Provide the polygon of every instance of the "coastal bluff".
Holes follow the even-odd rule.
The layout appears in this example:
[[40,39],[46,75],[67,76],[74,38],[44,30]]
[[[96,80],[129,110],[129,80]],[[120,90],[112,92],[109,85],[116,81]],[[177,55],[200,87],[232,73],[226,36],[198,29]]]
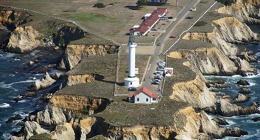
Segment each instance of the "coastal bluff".
[[[24,126],[18,134],[12,137],[13,140],[24,139],[62,139],[66,140],[75,139],[94,139],[96,138],[109,139],[143,140],[152,139],[220,139],[229,136],[239,137],[248,133],[238,128],[226,128],[211,120],[207,113],[213,113],[224,116],[243,115],[254,113],[258,113],[256,104],[250,107],[243,108],[235,104],[230,100],[224,99],[209,89],[206,85],[207,80],[202,75],[232,75],[237,74],[244,75],[248,72],[254,72],[257,70],[247,61],[252,57],[247,55],[247,59],[243,58],[244,54],[250,54],[246,49],[238,45],[254,41],[259,41],[259,36],[250,29],[240,18],[232,17],[226,17],[218,19],[214,19],[211,26],[212,30],[208,32],[201,32],[193,30],[189,33],[185,34],[180,43],[184,43],[181,47],[177,47],[172,49],[167,57],[167,66],[174,67],[174,72],[173,76],[166,79],[163,96],[160,102],[154,105],[138,105],[125,102],[126,96],[116,97],[109,92],[100,93],[111,89],[103,85],[106,83],[119,84],[113,81],[113,76],[110,80],[104,79],[112,74],[95,73],[100,75],[100,79],[96,81],[94,73],[89,72],[87,68],[80,70],[87,73],[68,74],[66,78],[68,84],[51,95],[50,100],[44,108],[31,113],[24,121]],[[106,55],[113,54],[112,60],[109,64],[115,61],[115,57],[118,52],[118,46],[109,44],[68,44],[61,40],[56,44],[64,50],[58,63],[59,67],[66,70],[77,71],[79,65],[88,64],[89,58],[100,60],[106,59]],[[115,72],[114,69],[106,63],[106,69],[102,68],[98,68],[99,72],[103,70]],[[190,46],[186,47],[185,41],[193,44]],[[255,11],[248,14],[257,16]],[[247,20],[255,23],[256,21],[252,19]]]

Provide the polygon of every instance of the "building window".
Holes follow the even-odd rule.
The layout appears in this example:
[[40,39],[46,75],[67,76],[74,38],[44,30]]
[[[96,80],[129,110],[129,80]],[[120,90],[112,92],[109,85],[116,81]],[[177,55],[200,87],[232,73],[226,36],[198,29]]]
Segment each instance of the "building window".
[[146,98],[146,102],[148,102],[148,98]]
[[139,101],[139,98],[137,98],[137,101]]
[[156,101],[156,98],[153,98],[153,101]]

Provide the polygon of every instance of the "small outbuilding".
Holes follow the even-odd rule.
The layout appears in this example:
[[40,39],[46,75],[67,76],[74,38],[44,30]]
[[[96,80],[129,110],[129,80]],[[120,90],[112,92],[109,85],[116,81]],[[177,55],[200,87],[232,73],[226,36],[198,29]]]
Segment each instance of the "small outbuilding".
[[133,93],[128,94],[128,100],[129,102],[138,103],[145,104],[158,103],[159,99],[159,95],[157,94],[152,93],[151,91],[144,87],[141,88]]

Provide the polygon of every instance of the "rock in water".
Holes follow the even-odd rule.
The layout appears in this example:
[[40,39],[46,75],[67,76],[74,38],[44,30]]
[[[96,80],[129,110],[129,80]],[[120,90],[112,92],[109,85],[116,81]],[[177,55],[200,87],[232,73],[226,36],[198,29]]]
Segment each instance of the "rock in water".
[[237,84],[242,85],[246,86],[244,85],[250,85],[250,83],[248,81],[244,80],[243,81],[242,79],[238,81]]
[[31,121],[26,121],[25,124],[24,132],[25,134],[25,139],[28,139],[32,136],[38,134],[39,134],[50,132],[42,128],[41,127],[37,122]]
[[236,103],[245,102],[249,100],[249,97],[247,95],[241,94],[239,93],[235,100],[233,101]]
[[27,88],[30,90],[38,90],[46,88],[50,86],[57,81],[53,79],[52,79],[48,73],[47,71],[43,79],[39,80],[36,80],[34,84]]
[[252,119],[254,122],[260,121],[260,117],[256,117]]
[[229,124],[225,119],[221,117],[219,117],[211,119],[217,123],[217,124],[222,125],[229,125]]
[[18,114],[15,116],[10,118],[5,122],[9,124],[12,123],[13,123],[14,120],[18,120],[22,119],[22,116]]
[[249,94],[253,92],[248,88],[246,87],[241,87],[241,88],[239,92],[239,93],[244,94]]

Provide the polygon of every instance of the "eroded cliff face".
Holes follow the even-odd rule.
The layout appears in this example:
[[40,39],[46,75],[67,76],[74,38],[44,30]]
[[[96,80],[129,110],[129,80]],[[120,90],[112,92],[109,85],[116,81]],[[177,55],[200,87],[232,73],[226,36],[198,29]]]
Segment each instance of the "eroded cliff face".
[[6,50],[11,52],[22,53],[29,52],[31,51],[42,44],[42,43],[39,39],[41,35],[38,31],[31,26],[21,26],[19,27],[18,27],[12,32],[10,37],[9,42],[6,47]]
[[8,29],[12,31],[13,30],[18,26],[29,21],[28,17],[31,16],[27,13],[21,12],[17,12],[13,10],[1,10],[0,13],[0,28],[2,25],[7,27]]
[[91,82],[95,81],[95,79],[93,75],[85,74],[80,74],[78,75],[67,75],[67,85],[69,85],[69,86],[78,84]]
[[[108,130],[108,134],[107,134],[109,139],[120,139],[131,140],[135,139],[142,140],[153,139],[157,140],[164,139],[176,139],[180,140],[187,139],[203,139],[222,138],[226,135],[232,136],[233,128],[229,129],[223,128],[216,124],[214,121],[210,120],[206,113],[203,111],[198,114],[192,107],[187,107],[179,110],[173,114],[173,124],[168,126],[146,126],[142,125],[128,126],[110,126]],[[241,130],[236,128],[237,136],[241,134]]]
[[217,9],[217,12],[222,13],[229,14],[235,17],[244,22],[251,23],[251,24],[260,23],[259,16],[260,18],[260,12],[259,8],[260,2],[259,0],[238,0],[230,6],[220,7],[222,8]]
[[188,40],[198,40],[210,43],[217,47],[205,48],[200,48],[193,50],[178,50],[184,58],[192,58],[191,61],[203,74],[224,75],[228,75],[239,74],[243,75],[247,72],[256,72],[256,69],[249,64],[247,60],[251,60],[251,57],[248,59],[246,54],[245,58],[236,57],[239,55],[243,55],[247,53],[239,51],[239,47],[236,45],[237,43],[248,42],[255,40],[260,40],[257,34],[251,31],[251,29],[245,24],[241,22],[237,19],[233,17],[227,17],[216,20],[214,20],[212,24],[214,28],[212,33],[188,33],[182,38]]
[[184,35],[183,39],[188,40],[200,40],[202,41],[211,43],[222,51],[223,51],[225,55],[230,56],[235,56],[239,54],[238,48],[237,47],[234,43],[248,42],[251,41],[255,40],[259,40],[259,38],[257,34],[253,32],[252,31],[245,23],[240,22],[237,18],[231,17],[225,17],[220,19],[216,20],[213,21],[212,26],[214,27],[213,32],[209,33],[188,33]]
[[182,101],[190,103],[193,107],[198,108],[203,108],[211,106],[214,106],[216,102],[216,98],[214,93],[209,91],[205,84],[205,81],[201,79],[201,78],[197,76],[196,79],[192,80],[193,81],[183,82],[177,83],[173,85],[173,92],[170,98],[177,101]]
[[85,57],[87,57],[93,55],[103,55],[108,54],[115,53],[118,51],[118,47],[117,46],[107,45],[68,45],[65,52],[63,59],[61,61],[60,67],[65,69],[69,69],[69,70],[73,68]]
[[85,96],[69,95],[55,95],[51,98],[50,103],[57,107],[64,109],[71,110],[87,110],[89,114],[91,114],[96,113],[105,109],[105,108],[110,102],[108,99],[102,98],[89,97]]

